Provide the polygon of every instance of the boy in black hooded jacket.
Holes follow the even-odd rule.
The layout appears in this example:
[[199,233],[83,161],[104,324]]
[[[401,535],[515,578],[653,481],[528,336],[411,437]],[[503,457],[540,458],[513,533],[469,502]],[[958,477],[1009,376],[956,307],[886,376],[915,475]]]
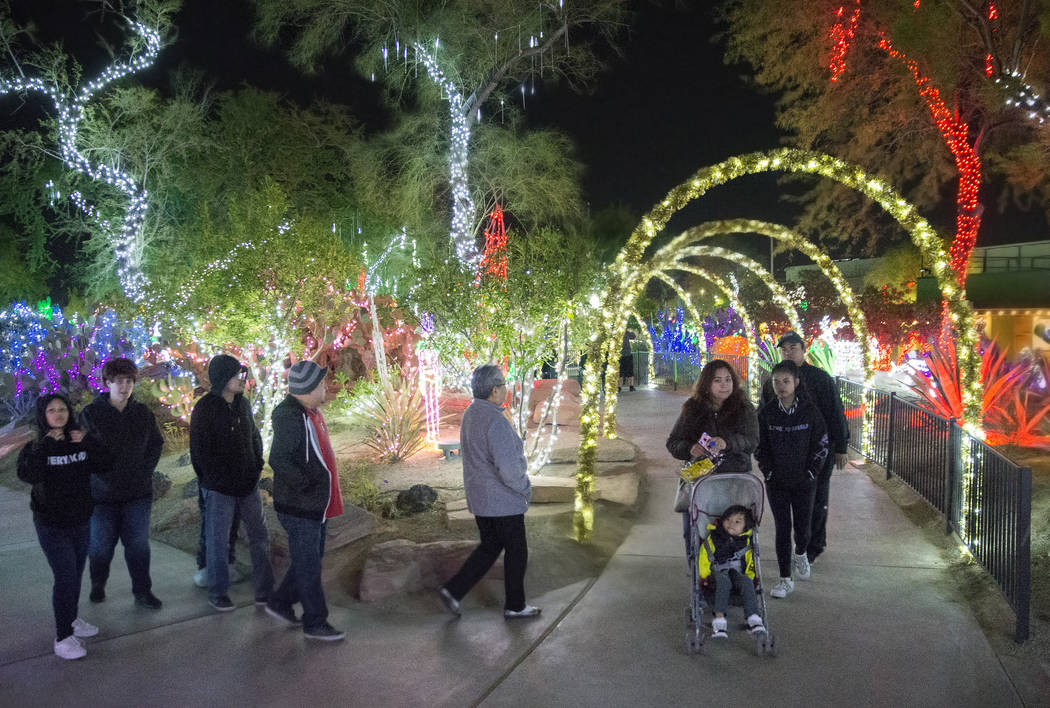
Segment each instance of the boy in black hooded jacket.
[[257,487],[264,463],[261,437],[254,420],[250,405],[244,396],[247,369],[230,355],[216,355],[209,364],[210,391],[196,403],[191,417],[190,432],[191,461],[205,496],[206,562],[210,605],[220,612],[236,609],[228,595],[230,578],[227,554],[232,520],[237,511],[247,530],[252,561],[256,604],[266,604],[275,581],[269,558],[268,532],[263,518],[261,497]]
[[[818,476],[828,457],[828,438],[823,418],[819,411],[810,401],[796,395],[799,380],[798,367],[793,361],[785,360],[773,367],[772,378],[776,398],[759,409],[759,444],[755,454],[760,469],[765,476],[767,492],[775,523],[775,541],[780,578],[769,594],[781,599],[794,590],[793,567],[797,578],[804,580],[811,576],[806,552],[810,537],[811,519]],[[795,554],[791,553],[791,532],[794,527]]]

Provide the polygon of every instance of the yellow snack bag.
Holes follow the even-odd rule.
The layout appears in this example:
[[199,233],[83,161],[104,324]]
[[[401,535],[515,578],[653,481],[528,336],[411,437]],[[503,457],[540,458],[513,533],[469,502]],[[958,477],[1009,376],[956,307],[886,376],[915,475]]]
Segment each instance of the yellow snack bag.
[[682,469],[680,474],[683,480],[691,482],[711,472],[715,465],[711,459],[706,457],[697,459]]

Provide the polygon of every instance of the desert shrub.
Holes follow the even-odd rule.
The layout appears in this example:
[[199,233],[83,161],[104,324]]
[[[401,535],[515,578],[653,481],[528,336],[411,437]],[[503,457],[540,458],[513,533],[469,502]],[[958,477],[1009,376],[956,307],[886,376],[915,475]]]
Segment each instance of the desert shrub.
[[369,431],[364,443],[377,452],[379,459],[388,462],[396,462],[407,458],[419,451],[424,446],[426,439],[425,412],[421,393],[414,379],[398,375],[393,377],[389,387],[378,386],[361,399],[361,411]]

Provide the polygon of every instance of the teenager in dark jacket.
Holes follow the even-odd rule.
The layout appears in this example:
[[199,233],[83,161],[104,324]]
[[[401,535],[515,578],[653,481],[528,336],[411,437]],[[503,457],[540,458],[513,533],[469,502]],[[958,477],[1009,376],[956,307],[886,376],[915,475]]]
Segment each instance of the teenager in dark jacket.
[[265,524],[258,484],[264,463],[261,437],[254,420],[250,404],[244,396],[247,371],[233,356],[217,355],[210,361],[208,370],[211,390],[194,405],[190,427],[191,461],[205,495],[206,559],[210,605],[218,611],[229,611],[236,608],[227,594],[230,583],[228,552],[231,525],[237,514],[246,527],[252,560],[256,604],[266,604],[273,589],[274,579],[269,557],[268,531]]
[[[806,551],[809,541],[811,519],[817,476],[828,456],[828,441],[823,419],[814,405],[797,394],[799,379],[798,368],[794,362],[787,360],[777,363],[772,372],[772,380],[776,398],[762,407],[758,412],[760,441],[755,455],[766,482],[767,493],[775,524],[775,543],[780,574],[780,579],[770,592],[772,597],[783,598],[794,589],[792,568],[799,579],[809,579],[810,571]],[[792,527],[794,531],[794,555],[792,555]]]
[[90,536],[89,525],[94,505],[91,492],[91,475],[104,461],[104,454],[95,440],[82,432],[75,423],[68,399],[58,393],[40,397],[36,405],[36,420],[40,436],[21,450],[17,464],[18,478],[32,485],[31,504],[37,536],[54,576],[52,600],[56,629],[54,653],[63,659],[79,659],[87,654],[78,638],[97,636],[98,628],[77,617],[82,575],[86,561]]
[[[843,469],[847,461],[847,445],[849,438],[849,431],[842,404],[834,379],[824,370],[806,362],[807,348],[803,339],[796,332],[789,332],[780,337],[777,344],[783,359],[793,361],[799,368],[800,387],[802,392],[816,407],[821,414],[828,433],[830,452],[822,469],[818,470],[810,539],[807,551],[807,559],[811,563],[825,550],[827,541],[826,534],[831,476],[834,468]],[[763,403],[776,399],[771,382],[767,381],[763,389]]]
[[136,604],[153,609],[161,609],[162,603],[152,592],[149,537],[153,473],[161,455],[163,440],[152,411],[132,397],[138,369],[132,361],[122,358],[107,360],[102,369],[103,381],[109,391],[101,394],[81,412],[80,421],[86,432],[96,438],[105,449],[109,463],[91,477],[95,506],[91,521],[91,540],[89,550],[89,564],[92,589],[89,597],[92,602],[102,602],[117,541],[122,543]]
[[288,395],[272,412],[274,432],[269,461],[274,473],[274,508],[288,536],[291,565],[279,586],[274,590],[266,607],[267,613],[290,624],[299,623],[292,606],[297,602],[303,605],[302,623],[306,638],[328,641],[342,640],[346,634],[327,623],[328,612],[321,580],[321,573],[328,519],[342,514],[343,507],[335,458],[325,421],[319,409],[326,399],[325,376],[328,370],[311,361],[300,361],[291,367],[288,376]]
[[[749,473],[752,468],[751,456],[758,443],[758,423],[755,411],[740,385],[740,380],[730,363],[716,358],[704,366],[691,396],[684,402],[680,415],[666,441],[666,448],[677,460],[688,461],[706,455],[723,457],[718,469],[719,473]],[[688,548],[689,538],[689,516],[686,511],[683,515],[683,532]],[[704,433],[711,437],[710,448],[705,449],[698,442]]]

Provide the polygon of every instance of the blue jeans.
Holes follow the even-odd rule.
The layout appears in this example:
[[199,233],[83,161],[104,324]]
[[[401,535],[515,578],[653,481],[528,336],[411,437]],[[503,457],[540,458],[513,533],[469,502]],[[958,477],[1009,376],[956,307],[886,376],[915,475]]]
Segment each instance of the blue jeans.
[[132,583],[132,592],[136,595],[150,592],[152,585],[149,571],[150,565],[149,527],[152,499],[148,498],[118,504],[96,503],[90,523],[89,565],[92,588],[104,588],[109,576],[111,563],[118,539],[124,544],[124,555]]
[[328,613],[321,580],[322,559],[324,552],[327,521],[307,519],[279,512],[277,517],[287,533],[291,563],[281,583],[271,595],[271,600],[276,606],[287,609],[297,602],[301,603],[303,610],[302,619],[304,630],[316,629],[326,623]]
[[90,535],[89,522],[70,527],[57,527],[35,522],[39,542],[54,575],[54,582],[52,600],[56,629],[56,639],[60,641],[73,634],[72,623],[77,617],[82,575],[86,561]]
[[[200,514],[200,526],[199,541],[197,555],[197,564],[198,570],[206,568],[207,563],[206,552],[207,541],[206,541],[205,508],[204,489],[198,485],[198,507]],[[234,564],[236,559],[235,546],[239,524],[240,524],[239,513],[235,510],[229,534],[229,548],[228,561],[230,565]]]
[[753,579],[734,569],[714,570],[712,574],[714,578],[715,596],[713,611],[717,614],[725,614],[728,608],[731,589],[735,586],[740,594],[746,618],[758,613],[757,602]]
[[256,600],[267,600],[274,586],[274,578],[269,556],[268,534],[263,515],[261,498],[258,489],[243,497],[230,496],[205,488],[205,509],[206,547],[209,596],[215,599],[226,595],[230,585],[228,559],[230,529],[234,518],[239,515],[246,528],[250,545]]

